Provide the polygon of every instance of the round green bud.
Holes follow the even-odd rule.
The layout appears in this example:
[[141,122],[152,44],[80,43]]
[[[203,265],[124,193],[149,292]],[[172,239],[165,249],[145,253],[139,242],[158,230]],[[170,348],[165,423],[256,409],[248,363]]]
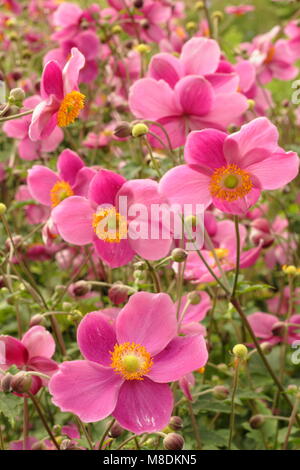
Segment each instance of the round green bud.
[[188,299],[190,303],[190,304],[194,305],[198,305],[201,301],[201,297],[200,295],[197,291],[193,291],[188,294]]
[[168,450],[182,450],[184,445],[184,440],[182,436],[176,433],[170,433],[164,438],[163,443],[165,449]]
[[232,351],[235,356],[239,359],[246,359],[248,354],[248,350],[246,346],[243,344],[239,344],[235,345]]
[[5,213],[7,209],[6,205],[4,203],[0,203],[0,216],[3,216]]
[[139,137],[141,137],[147,134],[149,130],[148,126],[146,124],[142,123],[138,123],[134,125],[132,129],[132,136],[136,138]]
[[188,254],[184,249],[180,248],[174,248],[171,254],[172,260],[178,263],[184,262],[187,258]]

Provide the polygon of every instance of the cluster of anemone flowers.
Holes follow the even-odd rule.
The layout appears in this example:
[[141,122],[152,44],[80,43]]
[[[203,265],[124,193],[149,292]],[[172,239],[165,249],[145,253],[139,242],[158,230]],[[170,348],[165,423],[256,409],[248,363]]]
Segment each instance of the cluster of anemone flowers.
[[300,428],[300,246],[299,131],[300,11],[298,3],[263,0],[247,2],[168,0],[106,0],[101,1],[3,0],[0,9],[0,450],[107,450],[299,450]]

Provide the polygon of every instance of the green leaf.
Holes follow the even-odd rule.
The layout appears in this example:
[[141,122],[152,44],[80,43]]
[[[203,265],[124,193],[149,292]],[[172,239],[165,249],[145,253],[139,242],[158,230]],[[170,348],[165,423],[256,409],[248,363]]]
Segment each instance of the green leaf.
[[19,397],[15,396],[15,395],[2,393],[1,395],[0,406],[0,413],[2,413],[10,422],[12,426],[14,423],[15,418],[16,418],[20,415],[21,411],[22,401],[21,397]]

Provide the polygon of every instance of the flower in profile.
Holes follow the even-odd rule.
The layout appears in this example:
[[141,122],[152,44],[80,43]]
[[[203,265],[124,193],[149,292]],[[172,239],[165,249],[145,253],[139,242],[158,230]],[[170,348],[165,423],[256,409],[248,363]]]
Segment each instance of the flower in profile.
[[248,316],[248,320],[255,334],[262,342],[266,342],[274,345],[283,342],[286,335],[287,344],[291,344],[295,341],[300,341],[300,315],[292,315],[288,322],[279,321],[277,317],[273,315],[262,312],[257,312]]
[[234,6],[236,5],[232,6],[227,6],[225,9],[226,13],[231,15],[238,16],[242,16],[246,14],[255,10],[255,6],[251,5],[240,5]]
[[184,336],[177,336],[177,325],[175,305],[167,294],[153,294],[146,292],[139,292],[131,297],[128,303],[118,314],[115,325],[111,325],[101,311],[89,313],[81,322],[78,328],[77,338],[80,350],[86,360],[66,362],[60,365],[59,370],[51,380],[49,387],[53,402],[63,411],[75,413],[85,422],[96,422],[112,414],[122,427],[137,434],[156,431],[164,428],[169,422],[173,407],[173,396],[168,383],[175,381],[184,375],[202,367],[206,362],[208,356],[205,341],[202,335]]
[[[114,268],[128,264],[136,254],[146,259],[153,260],[161,259],[168,254],[172,243],[172,237],[164,238],[161,229],[161,221],[151,218],[151,205],[158,204],[166,201],[158,194],[158,184],[150,179],[127,181],[120,175],[108,170],[101,169],[91,181],[87,197],[72,196],[58,205],[52,213],[53,220],[62,238],[69,243],[81,246],[93,243],[98,254],[110,267]],[[146,232],[138,234],[136,228],[140,223]],[[158,233],[157,238],[151,238],[150,229]],[[122,203],[125,199],[127,207],[123,208]],[[139,211],[141,207],[145,209],[141,215]]]
[[[216,276],[221,277],[222,273],[220,272],[218,264],[220,264],[224,272],[228,272],[234,270],[236,266],[236,254],[237,250],[235,228],[234,223],[229,220],[218,222],[218,233],[213,239],[215,247],[214,253],[207,249],[201,250],[202,255]],[[214,278],[207,269],[200,259],[196,251],[190,251],[186,262],[185,277],[186,279],[201,283],[213,282]],[[243,250],[246,240],[247,233],[244,225],[239,224],[241,254],[240,259],[240,269],[252,266],[257,260],[260,254],[262,248],[262,244],[248,250]],[[219,260],[217,264],[215,257]]]
[[297,176],[299,169],[299,156],[293,152],[286,152],[278,146],[278,130],[267,118],[261,117],[243,126],[240,131],[230,135],[213,129],[206,129],[202,131],[194,131],[188,136],[185,148],[185,160],[187,164],[173,168],[164,175],[160,183],[160,191],[173,203],[185,204],[197,201],[207,207],[212,203],[220,210],[224,212],[243,216],[258,200],[262,191],[278,189],[286,185]]
[[[5,344],[5,363],[1,365],[1,369],[6,369],[13,365],[17,366],[19,369],[27,371],[35,371],[43,373],[50,376],[57,370],[57,363],[51,359],[55,351],[55,343],[51,334],[42,326],[33,326],[25,333],[21,341],[10,336],[0,335],[0,342]],[[30,390],[31,394],[36,394],[42,386],[47,384],[47,380],[36,376],[32,376],[32,384]]]
[[27,182],[29,191],[34,199],[44,205],[54,208],[65,199],[74,195],[86,195],[88,190],[89,183],[97,172],[91,168],[85,167],[84,163],[77,154],[69,149],[65,149],[60,155],[57,162],[58,174],[46,167],[41,165],[35,165],[28,172]]
[[64,127],[74,122],[79,115],[84,106],[85,97],[78,89],[78,79],[80,70],[84,67],[85,59],[81,52],[76,48],[72,48],[70,58],[62,70],[56,61],[49,61],[44,68],[41,81],[41,94],[42,100],[34,109],[29,130],[29,136],[31,140],[35,141],[43,139],[47,137],[52,133],[56,126]]

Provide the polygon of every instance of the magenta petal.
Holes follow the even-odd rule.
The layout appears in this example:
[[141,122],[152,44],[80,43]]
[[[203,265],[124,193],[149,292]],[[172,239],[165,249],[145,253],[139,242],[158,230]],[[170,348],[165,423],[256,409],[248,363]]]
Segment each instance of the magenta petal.
[[49,206],[51,206],[51,190],[55,184],[59,181],[59,178],[55,172],[48,168],[40,165],[36,165],[28,171],[27,183],[29,188],[29,190],[33,197],[35,199],[42,204]]
[[135,253],[130,244],[128,239],[123,239],[118,243],[111,243],[104,241],[100,239],[95,236],[93,242],[97,253],[102,260],[112,268],[115,268],[123,266],[129,263],[134,257]]
[[95,204],[99,205],[104,204],[108,204],[115,205],[115,201],[116,195],[122,186],[126,181],[124,177],[114,172],[109,170],[101,169],[95,176],[91,182],[89,189],[89,197]]
[[[44,357],[36,356],[31,358],[28,363],[28,367],[33,370],[38,371],[47,375],[51,376],[57,371],[58,367],[57,363],[53,360],[46,357]],[[47,380],[43,379],[42,381],[44,385],[47,384]]]
[[32,116],[31,122],[29,128],[29,137],[34,141],[40,140],[48,137],[52,133],[55,128],[57,124],[57,113],[59,106],[59,101],[52,94],[48,100],[44,100],[35,107]]
[[40,157],[41,143],[39,142],[34,142],[28,137],[26,137],[20,141],[18,147],[19,154],[20,158],[26,160],[30,161],[38,159]]
[[221,130],[226,130],[229,125],[237,123],[243,114],[248,109],[249,105],[247,100],[245,96],[240,93],[221,93],[216,95],[213,105],[212,109],[206,115],[201,117],[200,121],[201,125],[201,128],[206,128],[208,127],[217,128]]
[[88,244],[92,242],[94,233],[92,225],[92,221],[93,211],[88,200],[79,196],[71,196],[60,203],[52,212],[52,217],[53,221],[57,226],[59,233],[64,240],[68,242],[79,246]]
[[[137,239],[130,239],[130,244],[132,248],[138,255],[147,260],[158,260],[163,258],[168,255],[172,246],[173,240],[171,232],[168,239],[164,239],[161,237],[158,239],[145,239],[141,238]],[[157,231],[160,229],[160,225],[158,225]],[[154,227],[153,222],[152,227],[153,229]]]
[[[22,366],[26,364],[28,359],[28,352],[26,348],[22,343],[22,342],[10,336],[0,335],[0,348],[1,354],[0,358],[2,363],[3,344],[4,342],[4,355],[5,365],[11,365]],[[1,363],[0,366],[1,368]]]
[[[228,163],[236,164],[242,168],[246,168],[250,165],[264,159],[267,151],[267,156],[276,151],[278,147],[278,131],[275,125],[265,117],[255,119],[244,125],[239,132],[230,135],[227,139],[224,145],[224,152]],[[261,157],[261,150],[265,151]]]
[[124,382],[120,390],[118,401],[115,409],[113,415],[118,421],[121,426],[134,433],[139,434],[146,432],[153,432],[161,430],[169,423],[173,407],[173,395],[168,385],[155,383],[145,377],[142,381],[137,381],[133,380]]
[[9,137],[19,139],[23,139],[27,136],[28,128],[28,124],[27,119],[21,118],[5,122],[2,129]]
[[53,397],[52,400],[55,405],[59,407],[62,411],[74,413],[84,422],[95,422],[105,418],[111,414],[115,408],[120,388],[123,381],[121,377],[114,373],[112,369],[93,362],[85,361],[73,361],[61,364],[58,372],[54,374],[49,383],[49,390]]
[[208,357],[206,343],[203,336],[198,335],[196,336],[181,336],[174,339],[170,342],[164,350],[154,357],[153,362],[153,366],[147,376],[156,382],[164,383],[175,381],[179,379],[186,374],[202,367],[206,364]]
[[[203,291],[197,292],[200,297],[200,301],[199,304],[195,305],[190,304],[186,311],[183,319],[183,323],[197,322],[202,321],[205,317],[208,311],[211,309],[212,305],[211,299],[207,293]],[[182,298],[180,311],[179,318],[181,317],[181,314],[189,296],[183,296]],[[200,263],[200,258],[199,261]]]
[[238,200],[231,202],[217,198],[213,198],[213,202],[216,207],[220,210],[226,213],[244,216],[251,206],[252,206],[257,202],[259,198],[261,193],[261,189],[254,186],[248,195],[243,198],[239,198]]
[[50,61],[45,65],[41,81],[41,95],[43,99],[47,98],[48,96],[53,95],[59,100],[62,100],[64,95],[63,90],[63,85],[62,72],[60,67],[56,61]]
[[112,326],[108,322],[106,317],[99,312],[91,312],[85,316],[78,326],[77,335],[77,341],[82,355],[88,360],[107,366],[109,366],[111,362],[111,358],[109,353],[113,351],[114,347],[117,342],[115,332]]
[[201,116],[205,115],[210,112],[213,106],[214,100],[214,95],[212,87],[209,82],[202,77],[196,76],[188,76],[183,78],[176,84],[175,89],[175,96],[178,101],[179,102],[184,114],[192,115]]
[[55,351],[55,342],[51,334],[42,326],[37,325],[30,328],[24,335],[22,339],[23,345],[27,348],[29,355],[29,359],[36,356],[42,356],[47,358],[51,358]]
[[177,58],[170,54],[166,53],[160,53],[153,56],[150,62],[149,67],[149,76],[157,80],[161,79],[165,81],[173,88],[182,75],[182,68],[180,62]]
[[226,162],[223,151],[223,147],[227,134],[223,132],[213,129],[208,129],[200,131],[193,131],[188,135],[184,152],[185,161],[190,165],[197,165],[204,173],[208,174],[212,173],[216,169],[226,166]]
[[192,169],[186,165],[181,165],[170,170],[164,175],[159,184],[159,190],[171,203],[186,204],[203,204],[205,208],[209,206],[212,200],[211,195],[209,191],[210,177]]
[[72,189],[73,189],[74,194],[85,197],[89,196],[88,195],[90,184],[97,172],[93,169],[88,167],[82,167],[78,172]]
[[83,166],[84,168],[84,163],[76,153],[69,149],[65,149],[58,157],[57,166],[61,179],[68,182],[72,186],[74,183],[78,172]]
[[[117,338],[119,343],[132,342],[143,345],[151,355],[156,354],[163,350],[170,341],[175,335],[177,330],[176,311],[175,306],[168,294],[163,293],[159,294],[154,294],[146,292],[139,292],[131,296],[126,306],[122,309],[117,318],[116,325]],[[159,330],[159,336],[157,333]]]

